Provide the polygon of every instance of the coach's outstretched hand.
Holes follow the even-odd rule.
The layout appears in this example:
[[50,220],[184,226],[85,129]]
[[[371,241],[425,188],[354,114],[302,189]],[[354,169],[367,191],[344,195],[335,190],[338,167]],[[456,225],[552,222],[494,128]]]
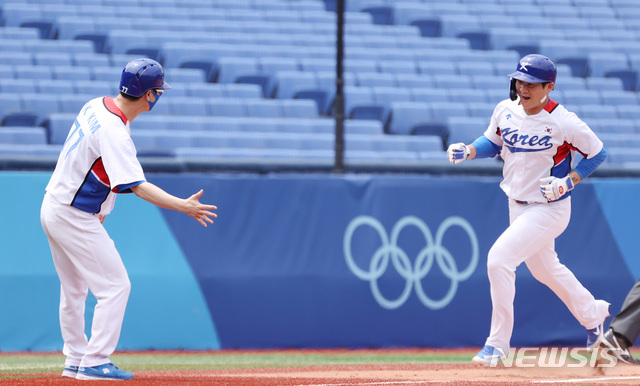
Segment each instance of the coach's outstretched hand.
[[210,217],[217,218],[217,214],[210,211],[212,210],[216,210],[217,206],[206,204],[200,203],[199,198],[204,194],[202,189],[185,200],[187,206],[183,212],[187,214],[197,220],[201,224],[206,227],[208,223],[212,224],[214,222]]
[[210,210],[216,210],[217,206],[199,203],[199,199],[203,193],[202,189],[186,199],[181,199],[166,192],[160,188],[153,184],[146,181],[130,189],[139,197],[157,206],[168,209],[176,210],[186,214],[194,218],[202,225],[206,227],[208,223],[213,223],[212,219],[218,216]]

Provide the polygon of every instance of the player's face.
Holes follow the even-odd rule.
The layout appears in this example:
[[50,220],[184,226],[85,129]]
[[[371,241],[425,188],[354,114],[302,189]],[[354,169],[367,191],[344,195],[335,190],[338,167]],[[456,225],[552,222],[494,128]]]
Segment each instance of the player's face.
[[548,94],[553,88],[553,83],[549,83],[544,86],[540,83],[528,83],[520,80],[516,80],[516,89],[520,98],[521,103],[525,111],[529,114],[535,114],[542,110],[548,101]]

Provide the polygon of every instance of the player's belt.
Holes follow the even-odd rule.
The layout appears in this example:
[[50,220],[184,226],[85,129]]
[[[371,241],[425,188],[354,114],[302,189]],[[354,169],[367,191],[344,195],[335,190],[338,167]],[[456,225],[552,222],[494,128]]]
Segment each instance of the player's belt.
[[527,205],[530,203],[526,201],[515,200],[514,198],[515,203],[516,203],[520,205]]

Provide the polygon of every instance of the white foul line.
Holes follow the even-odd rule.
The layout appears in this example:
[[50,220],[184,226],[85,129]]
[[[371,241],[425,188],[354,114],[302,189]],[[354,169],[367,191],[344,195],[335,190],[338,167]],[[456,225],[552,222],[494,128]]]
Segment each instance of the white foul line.
[[550,383],[574,383],[595,381],[630,380],[640,380],[640,376],[631,376],[627,377],[612,377],[590,378],[577,379],[557,380],[531,381],[533,383],[541,384]]

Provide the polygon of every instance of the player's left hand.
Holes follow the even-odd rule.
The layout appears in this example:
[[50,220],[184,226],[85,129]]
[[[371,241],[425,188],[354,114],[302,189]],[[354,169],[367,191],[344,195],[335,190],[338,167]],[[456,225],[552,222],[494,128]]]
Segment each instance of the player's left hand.
[[559,199],[574,188],[574,184],[569,176],[562,178],[553,177],[553,176],[551,177],[547,177],[540,179],[540,190],[542,194],[549,202],[554,201]]

